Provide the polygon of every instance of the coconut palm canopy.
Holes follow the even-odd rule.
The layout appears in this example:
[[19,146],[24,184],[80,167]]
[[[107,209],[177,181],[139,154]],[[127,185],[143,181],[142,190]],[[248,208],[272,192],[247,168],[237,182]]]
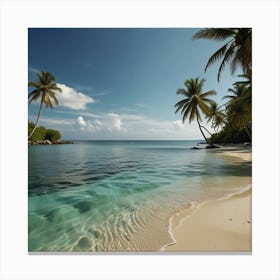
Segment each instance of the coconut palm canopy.
[[218,72],[218,82],[220,79],[221,74],[228,63],[229,63],[232,74],[236,72],[237,66],[241,66],[245,74],[247,74],[251,71],[252,65],[252,32],[251,28],[208,28],[198,31],[193,37],[193,39],[207,39],[219,41],[226,41],[226,43],[211,56],[208,61],[205,67],[205,72],[209,66],[219,61],[221,61]]
[[33,102],[37,101],[37,99],[41,98],[40,102],[44,104],[48,109],[48,107],[53,108],[53,106],[52,102],[54,101],[55,104],[58,105],[58,101],[55,95],[57,93],[54,91],[60,91],[61,93],[61,89],[56,85],[55,81],[55,77],[50,72],[44,71],[42,71],[37,74],[37,78],[38,78],[36,82],[30,81],[28,84],[29,88],[30,87],[36,88],[33,91],[29,93],[28,98],[29,98],[29,102]]

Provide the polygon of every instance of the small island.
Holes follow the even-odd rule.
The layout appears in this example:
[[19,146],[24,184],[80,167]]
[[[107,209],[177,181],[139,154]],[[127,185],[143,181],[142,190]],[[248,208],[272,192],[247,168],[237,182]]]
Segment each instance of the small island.
[[[36,129],[31,137],[28,141],[28,145],[30,146],[37,145],[43,145],[62,144],[74,144],[74,142],[73,141],[65,140],[61,140],[61,133],[57,130],[51,129],[47,129],[43,126],[41,126],[37,128]],[[28,134],[34,129],[35,125],[34,123],[30,122],[28,122]]]

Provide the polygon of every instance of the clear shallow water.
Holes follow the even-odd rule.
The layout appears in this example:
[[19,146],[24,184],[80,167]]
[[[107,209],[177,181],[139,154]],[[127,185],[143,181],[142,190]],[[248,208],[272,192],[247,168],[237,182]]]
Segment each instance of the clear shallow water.
[[170,237],[167,232],[169,217],[180,208],[187,206],[190,202],[213,198],[236,191],[244,186],[251,174],[251,166],[229,158],[221,156],[212,151],[206,150],[191,150],[190,147],[196,145],[197,141],[94,141],[90,142],[78,142],[72,145],[34,146],[29,148],[29,204],[28,236],[29,251],[157,251],[166,243],[170,241]]

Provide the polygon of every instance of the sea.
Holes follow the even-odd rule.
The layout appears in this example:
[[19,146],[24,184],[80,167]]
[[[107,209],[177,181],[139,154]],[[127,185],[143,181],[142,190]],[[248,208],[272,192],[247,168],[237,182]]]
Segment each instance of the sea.
[[194,146],[203,148],[206,146],[196,141],[74,141],[74,144],[29,146],[28,150],[28,252],[92,252],[159,252],[164,246],[172,241],[170,230],[170,217],[187,207],[192,207],[200,202],[218,198],[240,191],[248,186],[251,176],[251,164],[234,158],[222,155],[211,149],[190,149]]

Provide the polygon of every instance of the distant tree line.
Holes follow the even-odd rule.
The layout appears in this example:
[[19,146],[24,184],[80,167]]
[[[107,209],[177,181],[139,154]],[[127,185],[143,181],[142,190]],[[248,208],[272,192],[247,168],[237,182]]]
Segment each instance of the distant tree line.
[[36,141],[46,140],[50,140],[52,143],[61,139],[61,133],[57,130],[52,129],[48,129],[43,126],[37,127],[34,131],[35,126],[36,125],[32,122],[28,122],[28,133],[30,136],[30,133],[34,130],[33,134],[32,135],[29,140],[33,141],[38,140]]

